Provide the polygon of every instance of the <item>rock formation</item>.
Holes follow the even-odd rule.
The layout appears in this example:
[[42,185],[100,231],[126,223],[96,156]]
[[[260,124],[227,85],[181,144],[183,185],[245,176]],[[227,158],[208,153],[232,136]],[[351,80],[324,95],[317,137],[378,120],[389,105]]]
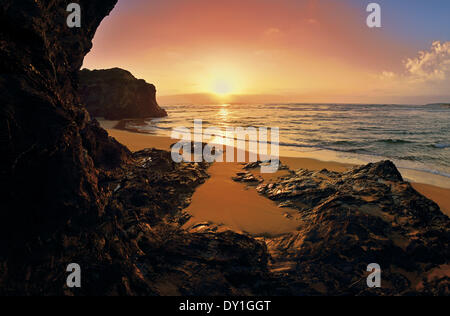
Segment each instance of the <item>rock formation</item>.
[[[415,191],[409,183],[403,181],[402,177],[392,162],[386,161],[353,169],[345,173],[332,172],[325,170],[315,172],[301,169],[294,171],[274,182],[261,184],[255,189],[261,194],[276,202],[282,207],[289,207],[298,210],[297,218],[304,224],[297,232],[266,240],[271,260],[271,270],[284,284],[281,290],[287,294],[298,291],[293,285],[302,284],[303,288],[314,289],[318,294],[339,295],[361,295],[373,293],[391,295],[420,293],[435,294],[449,294],[450,278],[447,276],[435,281],[432,276],[441,270],[445,272],[450,262],[450,219],[441,212],[438,205]],[[382,267],[383,277],[383,289],[369,290],[366,284],[366,267],[372,263],[377,263]]]
[[166,111],[160,108],[156,100],[156,89],[154,85],[146,83],[145,81],[136,79],[130,72],[117,68],[105,70],[92,70],[84,69],[80,71],[80,81],[79,92],[82,102],[86,107],[90,114],[95,117],[102,117],[112,120],[117,120],[131,118],[139,118],[162,117],[168,116]]
[[[20,238],[56,228],[74,217],[83,216],[95,219],[103,213],[104,199],[98,188],[97,171],[92,158],[83,145],[82,131],[89,127],[89,115],[80,104],[76,91],[78,70],[92,45],[91,41],[100,22],[114,7],[116,0],[95,1],[81,0],[83,23],[81,28],[70,28],[66,26],[67,2],[58,0],[46,1],[13,1],[5,0],[0,7],[0,118],[0,134],[2,182],[8,186],[8,190],[1,190],[0,235],[10,238]],[[112,148],[118,144],[111,143]]]

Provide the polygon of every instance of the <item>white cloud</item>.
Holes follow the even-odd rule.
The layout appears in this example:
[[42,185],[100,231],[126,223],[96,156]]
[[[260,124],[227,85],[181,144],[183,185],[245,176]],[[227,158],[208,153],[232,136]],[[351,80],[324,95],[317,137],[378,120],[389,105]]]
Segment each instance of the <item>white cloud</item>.
[[432,44],[430,51],[420,51],[417,57],[408,59],[404,62],[408,76],[413,80],[425,82],[430,81],[443,81],[450,78],[450,41],[442,43],[437,41]]
[[379,78],[383,80],[388,80],[393,79],[397,76],[396,75],[394,72],[384,71],[383,71],[379,77]]
[[375,79],[373,87],[377,88],[379,93],[383,93],[386,95],[397,95],[407,97],[411,97],[415,95],[426,96],[430,101],[439,98],[448,102],[450,82],[450,41],[442,42],[437,41],[432,44],[431,49],[424,51],[419,51],[416,57],[408,58],[403,62],[403,71],[396,72],[388,71],[384,71],[373,76]]

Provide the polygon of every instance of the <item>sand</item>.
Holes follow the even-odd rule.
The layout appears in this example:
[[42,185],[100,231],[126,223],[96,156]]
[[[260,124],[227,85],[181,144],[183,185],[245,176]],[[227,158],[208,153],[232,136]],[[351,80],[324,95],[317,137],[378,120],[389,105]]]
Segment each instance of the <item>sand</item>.
[[[303,224],[291,216],[296,210],[280,208],[272,201],[258,194],[253,188],[249,188],[243,184],[232,181],[231,177],[241,170],[242,165],[238,163],[214,163],[207,172],[212,176],[206,183],[199,187],[193,196],[191,204],[186,211],[194,217],[184,226],[188,227],[203,222],[208,222],[224,226],[233,230],[246,232],[256,236],[273,236],[295,230]],[[167,151],[177,141],[167,137],[155,136],[114,129],[108,129],[108,133],[132,151],[137,151],[146,148],[155,148]],[[350,169],[352,165],[335,162],[323,162],[316,159],[288,157],[280,157],[281,161],[292,169],[302,168],[312,170],[321,170],[325,168],[331,171],[341,172]],[[412,183],[413,187],[419,192],[437,203],[443,212],[450,216],[450,189],[442,188],[426,184]],[[281,171],[274,175],[266,175],[265,179],[276,177],[284,173]]]
[[441,209],[446,215],[450,216],[450,189],[442,188],[431,185],[418,183],[412,183],[412,187],[416,188],[414,189],[435,202],[439,205]]
[[287,232],[296,231],[303,223],[289,217],[296,211],[292,210],[279,208],[274,202],[259,195],[255,189],[249,188],[243,184],[234,182],[231,178],[237,172],[241,171],[242,165],[235,163],[214,163],[207,172],[212,176],[205,184],[199,187],[192,198],[192,202],[186,211],[194,217],[184,226],[187,228],[199,222],[211,222],[231,228],[236,231],[246,232],[256,236],[261,235],[265,235],[276,236]]

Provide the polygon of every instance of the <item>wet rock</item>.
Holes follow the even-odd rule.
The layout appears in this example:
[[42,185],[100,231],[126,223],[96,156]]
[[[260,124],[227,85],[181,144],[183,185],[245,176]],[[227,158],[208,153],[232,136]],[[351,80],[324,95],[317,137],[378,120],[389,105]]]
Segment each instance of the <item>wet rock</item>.
[[278,163],[279,167],[278,170],[289,170],[289,167],[285,165],[284,166],[280,160],[276,160],[272,161],[271,160],[261,161],[258,160],[258,161],[245,164],[244,163],[243,169],[246,170],[250,170],[259,168],[264,165],[269,166],[269,165]]
[[235,177],[232,177],[233,181],[238,182],[247,183],[251,184],[252,183],[260,183],[264,181],[261,177],[257,177],[251,173],[249,172],[240,173],[242,172],[238,173],[237,173]]
[[372,163],[367,165],[360,168],[356,168],[351,172],[354,178],[363,178],[367,175],[378,177],[383,180],[394,181],[404,181],[400,173],[394,164],[390,161],[384,161],[374,164]]
[[[298,232],[266,240],[271,257],[279,263],[295,260],[298,264],[295,271],[290,271],[285,278],[307,284],[314,289],[317,280],[323,280],[320,290],[321,294],[344,295],[365,295],[370,293],[365,283],[365,269],[369,263],[378,263],[382,266],[384,286],[376,294],[386,295],[418,293],[416,289],[420,278],[411,278],[412,275],[425,276],[431,268],[450,262],[449,244],[450,240],[450,219],[440,211],[437,205],[414,190],[409,183],[404,182],[394,165],[390,162],[381,162],[357,168],[345,173],[337,173],[324,170],[318,172],[299,170],[270,184],[261,184],[256,188],[259,193],[277,202],[281,206],[287,206],[296,209],[304,224]],[[436,286],[442,290],[446,281],[444,277]]]

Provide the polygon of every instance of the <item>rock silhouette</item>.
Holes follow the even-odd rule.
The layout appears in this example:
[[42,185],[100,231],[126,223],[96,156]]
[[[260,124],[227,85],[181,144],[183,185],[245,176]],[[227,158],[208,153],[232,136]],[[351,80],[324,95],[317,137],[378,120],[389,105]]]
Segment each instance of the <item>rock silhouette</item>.
[[94,70],[82,69],[79,74],[80,79],[79,92],[82,102],[86,107],[90,114],[95,117],[102,117],[112,120],[117,120],[131,118],[140,118],[163,117],[167,116],[166,111],[160,108],[156,100],[156,89],[154,85],[146,83],[145,81],[136,79],[130,72],[118,68],[103,70]]

